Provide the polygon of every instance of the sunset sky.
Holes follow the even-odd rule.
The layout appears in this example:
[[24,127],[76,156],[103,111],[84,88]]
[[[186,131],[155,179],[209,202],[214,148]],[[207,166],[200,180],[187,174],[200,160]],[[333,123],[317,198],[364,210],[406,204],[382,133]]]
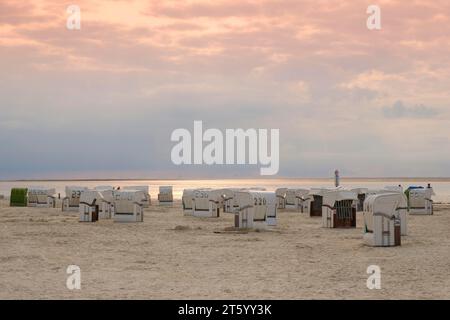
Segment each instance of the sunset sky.
[[[344,176],[450,176],[450,0],[325,1],[321,0],[189,1],[72,1],[48,0],[20,1],[0,0],[0,179],[45,178],[201,178],[259,176],[259,166],[174,166],[170,159],[171,143],[170,134],[176,128],[193,129],[193,120],[202,120],[206,128],[280,128],[280,177],[329,177],[337,167]],[[368,30],[366,9],[371,3],[381,7],[381,30]],[[66,8],[73,3],[81,8],[81,30],[68,30]]]

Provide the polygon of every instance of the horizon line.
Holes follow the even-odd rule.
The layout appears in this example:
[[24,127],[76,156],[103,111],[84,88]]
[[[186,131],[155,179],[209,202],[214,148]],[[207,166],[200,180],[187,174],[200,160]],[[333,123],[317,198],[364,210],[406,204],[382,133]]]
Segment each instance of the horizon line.
[[[261,177],[235,178],[101,178],[97,179],[83,178],[71,178],[63,179],[65,178],[50,179],[46,178],[40,179],[0,179],[0,182],[27,182],[38,181],[47,182],[70,181],[143,181],[154,181],[161,180],[165,181],[174,180],[184,181],[193,180],[259,180],[257,179],[269,180],[334,180],[334,177],[296,177],[292,178],[288,177],[277,177],[259,176]],[[341,181],[344,180],[411,180],[428,180],[433,181],[450,180],[450,177],[428,177],[422,176],[424,177],[340,177]]]

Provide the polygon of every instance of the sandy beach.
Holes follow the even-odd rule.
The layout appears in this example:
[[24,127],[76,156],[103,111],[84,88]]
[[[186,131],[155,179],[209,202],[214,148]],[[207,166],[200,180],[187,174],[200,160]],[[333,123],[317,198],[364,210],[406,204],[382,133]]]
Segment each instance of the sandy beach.
[[[450,223],[450,205],[436,205],[434,216],[409,216],[409,236],[402,237],[402,247],[376,248],[364,246],[362,240],[362,216],[358,214],[357,229],[323,229],[320,218],[311,218],[297,212],[279,210],[278,226],[270,231],[236,234],[223,232],[233,222],[232,214],[221,214],[221,218],[196,218],[183,216],[179,201],[171,208],[154,205],[146,209],[143,223],[119,224],[109,220],[102,220],[96,223],[79,223],[77,213],[62,212],[60,208],[10,208],[7,200],[0,200],[0,299],[242,299],[429,299],[450,298],[450,238],[448,234]],[[69,290],[66,286],[66,267],[73,264],[81,267],[81,290]],[[381,268],[381,290],[368,290],[366,268],[373,263]]]

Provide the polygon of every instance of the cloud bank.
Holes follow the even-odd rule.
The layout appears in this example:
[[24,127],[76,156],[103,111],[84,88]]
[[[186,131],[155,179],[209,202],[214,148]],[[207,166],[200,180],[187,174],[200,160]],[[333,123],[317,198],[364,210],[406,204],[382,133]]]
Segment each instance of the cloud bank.
[[337,167],[346,176],[425,175],[449,175],[450,99],[450,3],[446,1],[379,1],[382,15],[382,30],[370,32],[366,27],[366,1],[271,1],[75,1],[81,8],[81,31],[66,30],[66,4],[54,0],[24,1],[20,2],[5,0],[0,5],[0,142],[2,153],[0,161],[0,178],[73,177],[228,177],[257,175],[257,167],[176,167],[170,161],[170,133],[177,128],[192,128],[193,120],[202,120],[206,126],[214,128],[280,128],[280,175],[291,177],[329,176]]

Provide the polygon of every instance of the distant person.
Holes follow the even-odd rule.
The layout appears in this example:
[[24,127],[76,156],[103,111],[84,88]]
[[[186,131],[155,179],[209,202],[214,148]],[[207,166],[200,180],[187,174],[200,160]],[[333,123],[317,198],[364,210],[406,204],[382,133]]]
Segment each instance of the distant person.
[[431,188],[431,184],[429,183],[428,182],[427,188],[430,189]]

